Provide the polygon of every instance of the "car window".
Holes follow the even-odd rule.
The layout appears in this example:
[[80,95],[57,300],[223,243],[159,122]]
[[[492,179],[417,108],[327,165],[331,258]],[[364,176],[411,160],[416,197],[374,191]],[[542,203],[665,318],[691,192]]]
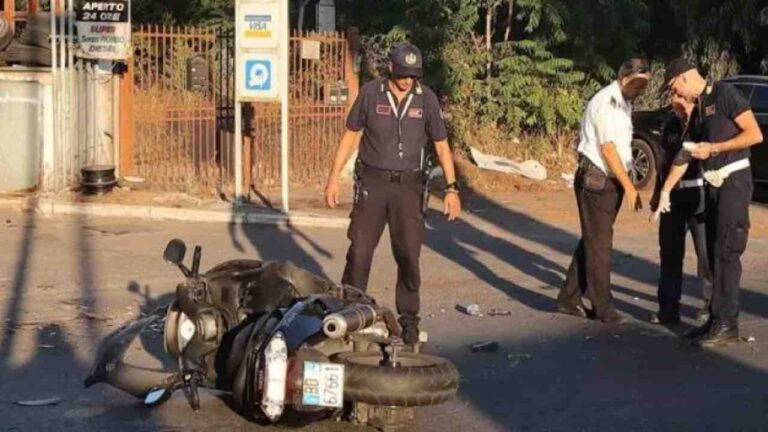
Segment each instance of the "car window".
[[764,112],[768,111],[768,86],[755,86],[751,100],[751,104],[753,111]]

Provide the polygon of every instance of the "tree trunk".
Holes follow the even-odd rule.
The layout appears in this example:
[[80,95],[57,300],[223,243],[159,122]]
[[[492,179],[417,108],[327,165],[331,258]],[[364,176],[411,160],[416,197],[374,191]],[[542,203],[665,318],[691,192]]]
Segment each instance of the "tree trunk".
[[487,67],[486,72],[486,78],[489,82],[491,78],[492,68],[492,60],[491,56],[492,46],[492,35],[493,13],[495,6],[492,1],[489,1],[486,16],[486,27],[485,32],[486,46],[486,50],[488,57]]
[[507,19],[505,31],[504,36],[504,42],[508,42],[510,37],[512,33],[513,28],[512,28],[514,20],[514,0],[508,0],[509,6]]

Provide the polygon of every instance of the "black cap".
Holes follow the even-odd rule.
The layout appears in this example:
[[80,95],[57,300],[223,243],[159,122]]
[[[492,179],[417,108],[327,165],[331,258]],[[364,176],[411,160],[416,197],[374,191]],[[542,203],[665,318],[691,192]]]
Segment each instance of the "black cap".
[[389,58],[392,63],[392,73],[394,77],[408,77],[421,78],[423,75],[423,59],[420,50],[415,46],[406,42],[396,46],[391,50]]
[[680,57],[673,60],[667,65],[664,78],[664,84],[662,89],[666,90],[669,86],[671,81],[675,78],[684,73],[697,67],[690,61],[684,58]]

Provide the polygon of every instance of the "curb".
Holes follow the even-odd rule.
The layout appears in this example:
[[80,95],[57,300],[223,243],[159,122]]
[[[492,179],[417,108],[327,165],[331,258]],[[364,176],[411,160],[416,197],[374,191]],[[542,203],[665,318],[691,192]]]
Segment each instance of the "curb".
[[190,222],[204,222],[246,224],[257,224],[288,227],[293,226],[324,228],[347,229],[349,222],[348,218],[335,217],[299,212],[288,215],[245,210],[227,211],[183,209],[146,206],[62,202],[49,199],[40,199],[35,202],[35,198],[10,198],[0,200],[0,206],[12,206],[35,210],[42,215],[46,216],[65,215],[75,215],[95,217],[111,217],[159,220],[172,220]]

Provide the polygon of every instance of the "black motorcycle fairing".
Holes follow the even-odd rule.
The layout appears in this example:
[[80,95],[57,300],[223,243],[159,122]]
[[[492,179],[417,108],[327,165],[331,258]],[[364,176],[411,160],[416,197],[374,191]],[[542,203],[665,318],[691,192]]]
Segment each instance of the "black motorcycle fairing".
[[129,347],[140,334],[151,326],[161,322],[168,306],[157,309],[147,316],[133,321],[109,335],[100,346],[93,366],[84,382],[86,388],[98,383],[107,383],[138,398],[143,399],[152,388],[160,386],[168,386],[178,380],[178,374],[162,369],[153,369],[129,364],[124,361],[125,354]]
[[276,308],[288,308],[296,299],[318,294],[328,294],[336,287],[333,282],[319,277],[290,263],[270,263],[264,265],[263,269],[256,278],[250,281],[242,292],[241,304],[249,313],[260,314]]
[[297,350],[312,337],[322,332],[324,317],[329,313],[336,312],[342,308],[343,303],[337,299],[329,295],[312,295],[305,300],[296,303],[288,310],[274,333],[283,332],[289,352],[293,352]]

